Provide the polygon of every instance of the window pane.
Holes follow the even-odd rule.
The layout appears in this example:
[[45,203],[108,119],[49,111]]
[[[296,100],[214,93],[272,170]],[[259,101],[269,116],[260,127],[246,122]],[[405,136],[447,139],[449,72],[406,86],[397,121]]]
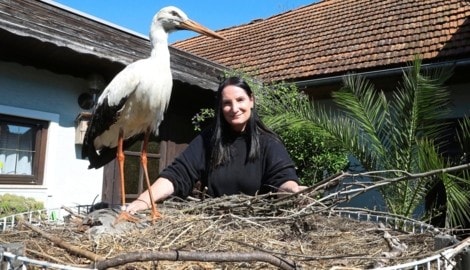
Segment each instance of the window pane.
[[[132,194],[139,195],[142,191],[147,189],[143,172],[141,168],[140,160],[140,156],[126,155],[125,163],[124,168],[125,172],[125,186],[126,194]],[[148,157],[148,171],[151,184],[155,181],[159,173],[159,158],[154,158]],[[141,185],[139,188],[139,184]]]
[[[148,158],[148,167],[149,179],[151,184],[156,180],[159,174],[159,158]],[[144,190],[147,189],[146,184],[144,181]]]
[[[125,153],[126,156],[124,168],[125,172],[125,182],[126,196],[129,201],[131,201],[137,197],[140,193],[147,189],[142,168],[141,167],[140,160],[142,140],[138,140],[126,148]],[[155,181],[159,172],[159,158],[160,144],[155,136],[151,136],[147,149],[148,154],[147,156],[149,177],[152,184]]]
[[125,182],[125,188],[126,194],[138,194],[138,187],[140,175],[140,157],[138,156],[133,156],[127,155],[125,161],[124,168],[125,174],[124,172]]
[[148,150],[147,148],[148,153],[151,153],[158,154],[160,150],[159,148],[160,144],[156,141],[149,141],[148,146]]
[[127,151],[134,152],[139,152],[141,151],[141,147],[142,141],[140,140],[135,141],[132,145],[128,146],[125,150]]
[[21,175],[32,175],[34,152],[35,138],[36,128],[32,125],[15,123],[6,121],[0,121],[0,174]]

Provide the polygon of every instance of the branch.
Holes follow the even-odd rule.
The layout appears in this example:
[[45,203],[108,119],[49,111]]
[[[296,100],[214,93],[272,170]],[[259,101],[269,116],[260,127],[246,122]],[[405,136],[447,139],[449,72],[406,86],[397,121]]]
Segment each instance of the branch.
[[465,163],[467,164],[463,164],[451,167],[439,169],[432,170],[427,172],[419,173],[411,173],[401,170],[376,171],[372,171],[363,173],[353,174],[345,174],[348,176],[367,176],[371,177],[381,173],[399,172],[400,173],[404,174],[404,176],[393,178],[385,182],[393,182],[412,179],[421,178],[435,175],[437,174],[455,172],[470,169],[470,163]]
[[180,251],[161,251],[157,252],[151,251],[153,252],[135,252],[122,254],[106,260],[96,262],[93,266],[97,269],[106,269],[111,267],[115,267],[123,265],[127,263],[159,260],[176,261],[189,261],[212,262],[253,262],[257,261],[261,262],[265,262],[285,270],[297,269],[296,263],[262,252],[240,253],[242,252],[202,252]]
[[80,215],[76,213],[71,209],[69,207],[63,206],[61,208],[70,214],[70,215],[75,217],[78,218],[83,219],[81,220],[85,219],[85,216],[81,215]]
[[[465,170],[470,168],[470,163],[464,164],[447,168],[432,170],[427,172],[421,173],[409,173],[405,171],[398,170],[375,171],[353,174],[344,172],[339,176],[331,180],[335,181],[339,178],[354,177],[364,177],[379,178],[383,180],[372,182],[348,182],[347,184],[351,186],[353,185],[360,186],[359,188],[350,189],[350,187],[344,188],[338,191],[339,192],[332,193],[319,199],[318,202],[323,202],[329,199],[343,197],[343,198],[337,199],[336,204],[346,201],[367,191],[373,189],[390,184],[396,182],[407,180],[420,178],[432,176],[437,174],[453,172]],[[388,179],[381,176],[379,174],[389,173],[391,172],[398,172],[404,174],[404,176],[393,178]]]
[[20,222],[19,225],[22,225],[39,234],[43,237],[52,242],[58,246],[65,249],[70,252],[89,259],[93,261],[104,260],[104,257],[102,257],[92,252],[85,250],[82,249],[69,243],[65,242],[60,238],[49,234],[43,231],[27,222]]

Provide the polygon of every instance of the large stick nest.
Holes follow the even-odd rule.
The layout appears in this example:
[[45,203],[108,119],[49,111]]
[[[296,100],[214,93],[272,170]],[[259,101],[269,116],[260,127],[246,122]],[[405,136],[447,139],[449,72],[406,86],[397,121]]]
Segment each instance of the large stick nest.
[[88,217],[73,213],[69,221],[62,224],[42,223],[34,226],[28,223],[2,233],[0,243],[23,242],[26,248],[26,256],[54,263],[76,266],[103,268],[113,267],[123,269],[326,269],[362,269],[394,265],[433,255],[435,230],[411,233],[400,230],[400,222],[392,218],[395,224],[355,220],[338,215],[329,206],[313,204],[314,198],[307,196],[287,196],[281,199],[270,196],[249,196],[237,195],[199,201],[184,201],[169,200],[158,206],[164,217],[153,223],[146,219],[151,213],[145,212],[141,222],[136,224],[125,222],[113,226],[107,217],[115,218],[115,211],[109,210],[92,212]]

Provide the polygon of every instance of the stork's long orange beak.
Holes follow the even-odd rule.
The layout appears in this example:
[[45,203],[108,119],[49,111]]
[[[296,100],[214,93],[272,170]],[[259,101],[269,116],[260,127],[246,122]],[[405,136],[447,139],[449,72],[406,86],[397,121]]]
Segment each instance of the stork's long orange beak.
[[204,35],[223,40],[225,40],[226,39],[222,36],[204,26],[196,22],[189,19],[185,21],[184,20],[181,24],[180,22],[180,27],[184,29],[191,30]]

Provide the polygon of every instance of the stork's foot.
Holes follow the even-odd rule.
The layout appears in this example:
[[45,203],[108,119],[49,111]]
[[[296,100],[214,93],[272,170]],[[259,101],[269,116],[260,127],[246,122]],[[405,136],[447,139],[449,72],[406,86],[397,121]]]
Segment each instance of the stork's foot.
[[114,224],[117,224],[121,222],[126,221],[130,222],[137,223],[141,220],[140,219],[136,217],[125,211],[121,211],[119,215],[117,217],[114,222]]
[[160,212],[156,211],[152,211],[152,213],[150,219],[152,222],[153,223],[154,223],[159,219],[163,218],[163,216]]

